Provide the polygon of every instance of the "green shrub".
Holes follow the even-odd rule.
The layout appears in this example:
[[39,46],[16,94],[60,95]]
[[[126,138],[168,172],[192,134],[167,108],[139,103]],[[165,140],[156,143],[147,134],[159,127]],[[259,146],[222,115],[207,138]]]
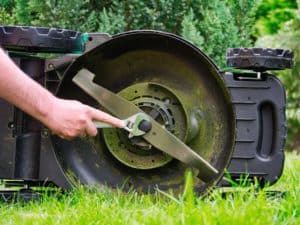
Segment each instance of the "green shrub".
[[[43,1],[37,0],[6,0],[0,6],[5,7],[15,14],[15,22],[20,25],[29,25],[53,27],[67,28],[84,32],[107,32],[113,34],[128,30],[145,29],[153,29],[166,31],[180,35],[192,42],[202,49],[214,59],[219,66],[224,67],[225,59],[224,60],[225,52],[228,47],[248,46],[252,44],[251,39],[252,27],[254,23],[254,15],[257,0],[226,0],[222,1],[216,0],[131,0],[124,1],[120,0],[101,1],[91,0],[47,0]],[[1,22],[11,24],[8,19]]]
[[274,34],[278,32],[284,24],[285,22],[290,20],[294,18],[294,11],[297,7],[297,0],[263,0],[265,1],[261,1],[261,3],[258,7],[256,13],[256,18],[255,31],[254,36],[259,37],[265,35]]

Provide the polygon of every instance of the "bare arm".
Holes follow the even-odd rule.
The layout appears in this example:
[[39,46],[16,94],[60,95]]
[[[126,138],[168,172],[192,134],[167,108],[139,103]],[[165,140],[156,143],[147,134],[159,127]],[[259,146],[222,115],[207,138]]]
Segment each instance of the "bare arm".
[[123,127],[124,125],[122,121],[103,112],[83,104],[77,101],[60,99],[54,96],[47,90],[30,78],[19,69],[4,52],[1,48],[0,51],[0,97],[13,104],[40,121],[57,134],[65,138],[71,138],[77,136],[89,135],[94,136],[97,134],[97,130],[92,121],[94,120],[107,122],[117,127]]

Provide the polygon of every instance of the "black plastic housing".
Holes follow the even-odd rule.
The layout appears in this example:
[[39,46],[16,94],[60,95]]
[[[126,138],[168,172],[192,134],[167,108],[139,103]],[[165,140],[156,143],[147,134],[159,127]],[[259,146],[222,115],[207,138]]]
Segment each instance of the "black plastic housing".
[[[235,149],[228,170],[232,179],[238,183],[243,181],[240,178],[254,181],[255,177],[263,186],[265,183],[274,184],[280,177],[283,169],[284,161],[284,147],[287,131],[285,112],[286,101],[285,90],[279,79],[272,75],[268,74],[263,74],[263,80],[240,80],[236,78],[237,76],[231,73],[224,73],[224,77],[227,87],[230,91],[232,96],[232,104],[234,105],[236,116],[236,132]],[[226,186],[230,184],[223,181],[221,184]]]

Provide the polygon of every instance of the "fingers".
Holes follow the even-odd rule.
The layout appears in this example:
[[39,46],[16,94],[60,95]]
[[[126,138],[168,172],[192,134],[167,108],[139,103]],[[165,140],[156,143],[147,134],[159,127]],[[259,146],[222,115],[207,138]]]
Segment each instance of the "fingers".
[[93,120],[89,120],[88,122],[87,120],[86,128],[85,130],[87,135],[92,136],[96,136],[97,134],[97,129],[93,122],[91,121]]
[[76,137],[95,136],[97,135],[97,129],[93,121],[100,121],[108,123],[116,127],[123,128],[125,125],[123,121],[106,113],[89,106],[81,103],[77,101],[63,100],[58,100],[55,106],[55,112],[51,114],[52,116],[48,121],[48,123],[46,123],[51,130],[59,136],[65,139],[69,140]]
[[116,127],[121,128],[123,128],[125,125],[123,121],[104,112],[91,107],[90,106],[92,120],[105,122],[111,124]]
[[97,134],[97,129],[94,123],[93,124],[94,119],[96,121],[100,121],[108,123],[113,125],[114,126],[122,128],[124,127],[124,123],[123,121],[104,112],[88,106],[90,113],[90,117],[87,119],[85,127],[85,131],[87,135],[92,136],[96,136]]

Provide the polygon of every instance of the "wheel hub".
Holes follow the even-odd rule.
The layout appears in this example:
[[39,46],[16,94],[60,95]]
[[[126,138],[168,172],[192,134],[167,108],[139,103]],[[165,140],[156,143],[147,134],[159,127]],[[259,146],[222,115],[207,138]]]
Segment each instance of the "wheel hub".
[[[184,141],[186,136],[187,116],[181,103],[174,93],[169,89],[161,85],[152,83],[138,83],[128,87],[119,92],[119,95],[131,101],[163,126],[169,131],[179,138]],[[160,167],[166,164],[172,160],[172,158],[166,154],[156,149],[147,142],[141,137],[136,137],[129,139],[127,132],[119,129],[107,129],[103,131],[105,143],[112,155],[123,164],[132,168],[139,169],[152,169]]]

